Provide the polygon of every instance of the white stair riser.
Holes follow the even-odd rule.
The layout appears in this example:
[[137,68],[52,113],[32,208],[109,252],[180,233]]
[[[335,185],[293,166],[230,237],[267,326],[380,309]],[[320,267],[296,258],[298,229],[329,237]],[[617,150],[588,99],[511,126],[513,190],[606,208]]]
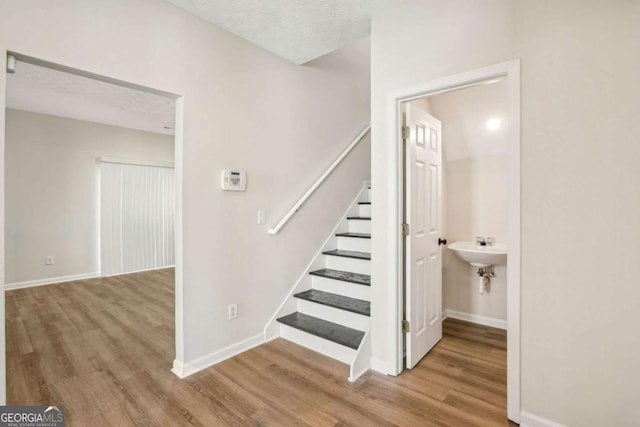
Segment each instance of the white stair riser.
[[280,324],[280,336],[283,338],[327,356],[347,364],[351,364],[356,355],[356,351],[348,347],[327,340],[297,329],[290,327],[286,325]]
[[337,270],[369,275],[371,274],[371,268],[369,260],[363,260],[345,257],[325,255],[325,264],[326,268]]
[[361,285],[353,283],[316,276],[313,276],[312,281],[312,288],[322,291],[341,295],[353,298],[369,301],[371,300],[371,291],[370,286]]
[[371,253],[371,239],[362,238],[346,237],[338,237],[338,243],[337,245],[338,249],[345,250],[364,252]]
[[371,234],[371,221],[369,220],[349,220],[349,232],[367,233]]
[[368,200],[366,201],[372,202],[372,189],[368,189],[367,194]]
[[370,321],[369,317],[348,311],[301,299],[298,298],[298,312],[344,326],[362,331],[368,330]]
[[367,217],[371,217],[371,206],[373,205],[358,205],[359,216]]

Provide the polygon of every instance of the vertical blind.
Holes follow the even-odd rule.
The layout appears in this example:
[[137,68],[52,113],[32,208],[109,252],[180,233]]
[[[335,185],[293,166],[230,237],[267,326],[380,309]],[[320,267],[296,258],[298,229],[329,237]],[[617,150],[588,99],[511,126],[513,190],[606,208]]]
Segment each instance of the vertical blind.
[[105,276],[170,266],[174,265],[174,243],[175,197],[174,168],[112,163],[100,163],[101,201],[101,274]]

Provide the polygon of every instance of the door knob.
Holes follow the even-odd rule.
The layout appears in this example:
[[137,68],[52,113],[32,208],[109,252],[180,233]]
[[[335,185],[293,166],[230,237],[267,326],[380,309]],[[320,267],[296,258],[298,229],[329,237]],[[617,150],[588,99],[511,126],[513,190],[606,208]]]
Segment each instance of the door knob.
[[447,240],[445,239],[439,238],[438,241],[438,245],[445,245],[447,244]]

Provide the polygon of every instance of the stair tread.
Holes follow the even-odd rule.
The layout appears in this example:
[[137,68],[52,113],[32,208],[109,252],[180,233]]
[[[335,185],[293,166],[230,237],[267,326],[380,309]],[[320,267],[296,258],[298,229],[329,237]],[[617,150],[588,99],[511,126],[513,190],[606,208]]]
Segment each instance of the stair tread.
[[294,297],[335,308],[359,314],[366,316],[370,316],[370,302],[364,300],[348,297],[341,295],[322,291],[315,289],[312,289],[295,294]]
[[349,220],[371,220],[371,217],[357,216],[350,216],[346,218]]
[[369,253],[354,251],[336,249],[332,250],[323,252],[324,255],[329,255],[345,257],[366,260],[371,260],[371,254]]
[[278,322],[328,340],[355,350],[357,350],[364,335],[364,332],[320,319],[297,312],[293,313],[277,319]]
[[324,268],[316,271],[311,271],[309,274],[321,277],[353,283],[368,286],[370,286],[370,276],[368,275]]
[[371,205],[371,202],[360,202],[357,204],[362,205]]
[[346,237],[361,238],[370,239],[372,234],[368,233],[346,232],[345,232],[341,233],[337,233],[336,236],[341,237]]

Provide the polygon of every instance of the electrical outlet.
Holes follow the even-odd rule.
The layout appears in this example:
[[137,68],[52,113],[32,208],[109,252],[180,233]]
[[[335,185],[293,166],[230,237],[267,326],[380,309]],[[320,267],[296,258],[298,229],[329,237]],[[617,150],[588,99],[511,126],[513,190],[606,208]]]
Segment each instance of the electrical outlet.
[[54,256],[47,256],[46,259],[46,265],[53,265],[54,263]]
[[228,307],[228,315],[229,321],[238,317],[238,308],[237,304],[230,304]]
[[266,220],[265,210],[258,210],[257,213],[257,223],[260,224],[265,224]]

